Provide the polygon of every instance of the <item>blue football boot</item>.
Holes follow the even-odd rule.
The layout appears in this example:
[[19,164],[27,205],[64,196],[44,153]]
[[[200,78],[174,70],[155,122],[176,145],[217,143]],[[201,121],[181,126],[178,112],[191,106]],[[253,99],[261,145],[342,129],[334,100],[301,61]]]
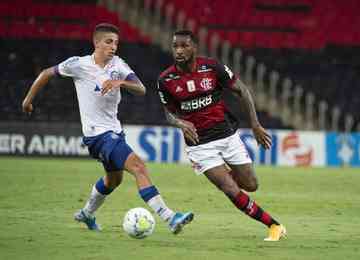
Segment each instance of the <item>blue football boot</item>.
[[75,213],[74,218],[76,221],[85,223],[87,226],[89,230],[100,231],[102,231],[101,230],[100,226],[96,224],[96,220],[95,216],[92,216],[88,214],[82,209]]
[[169,227],[171,232],[175,234],[177,234],[182,231],[183,226],[190,223],[193,219],[194,218],[194,214],[191,212],[183,213],[177,212],[172,218],[169,223]]

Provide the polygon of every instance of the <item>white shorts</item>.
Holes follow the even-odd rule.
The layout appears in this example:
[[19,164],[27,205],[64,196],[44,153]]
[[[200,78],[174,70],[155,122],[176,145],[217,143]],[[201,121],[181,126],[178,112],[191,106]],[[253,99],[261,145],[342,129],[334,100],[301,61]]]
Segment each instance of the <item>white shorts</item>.
[[194,170],[197,175],[199,175],[210,169],[224,164],[239,165],[245,164],[252,163],[251,159],[244,144],[240,138],[239,132],[236,133],[228,137],[195,146],[187,146],[185,150]]

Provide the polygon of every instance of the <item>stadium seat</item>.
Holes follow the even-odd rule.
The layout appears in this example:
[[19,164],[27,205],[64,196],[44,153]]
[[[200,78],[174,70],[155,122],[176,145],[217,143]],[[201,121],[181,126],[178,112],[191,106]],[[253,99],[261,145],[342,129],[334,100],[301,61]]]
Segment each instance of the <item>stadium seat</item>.
[[88,4],[66,4],[61,2],[56,4],[44,2],[40,3],[36,1],[27,0],[16,5],[9,2],[0,3],[0,15],[8,18],[6,22],[0,20],[1,24],[0,29],[0,36],[9,33],[9,37],[22,38],[50,38],[54,37],[60,39],[60,38],[81,39],[90,39],[92,29],[97,23],[104,22],[112,23],[116,25],[123,26],[126,33],[123,34],[124,40],[138,41],[143,42],[149,42],[151,39],[142,35],[136,28],[129,28],[130,25],[120,20],[118,14],[108,11],[105,7]]
[[[315,48],[321,49],[325,45],[334,43],[343,45],[358,46],[360,45],[359,39],[356,35],[360,24],[358,14],[360,10],[360,1],[351,1],[345,5],[340,1],[333,0],[323,1],[301,0],[294,1],[288,0],[257,1],[253,0],[239,1],[228,1],[226,5],[221,0],[205,1],[200,1],[191,0],[185,1],[174,0],[166,2],[174,4],[178,10],[182,9],[186,14],[188,19],[194,19],[201,25],[210,28],[218,28],[224,30],[225,39],[236,45],[234,34],[227,32],[239,30],[250,31],[261,34],[255,37],[261,38],[262,33],[268,31],[297,33],[303,35],[308,35],[312,33],[317,35],[327,28],[331,31],[333,29],[346,32],[346,36],[340,33],[336,33],[322,37],[310,37],[302,38],[300,44],[295,45],[293,44],[287,45],[287,48],[299,46],[302,48],[314,49]],[[247,48],[252,46],[247,45],[252,41],[244,40],[241,36],[238,40],[244,41]],[[278,40],[273,40],[270,45],[279,48]],[[261,9],[261,6],[266,6],[266,9]],[[232,38],[225,38],[228,36]],[[244,44],[239,42],[240,45]]]

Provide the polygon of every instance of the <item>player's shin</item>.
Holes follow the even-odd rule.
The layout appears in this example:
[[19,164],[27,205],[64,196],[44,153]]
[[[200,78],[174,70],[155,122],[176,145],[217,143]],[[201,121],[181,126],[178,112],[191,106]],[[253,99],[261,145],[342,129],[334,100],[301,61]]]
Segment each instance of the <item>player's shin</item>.
[[105,186],[103,179],[101,177],[93,187],[89,198],[84,208],[83,209],[87,214],[93,215],[98,208],[102,205],[105,200],[106,196],[110,194],[113,190]]
[[264,224],[269,227],[273,224],[279,225],[279,223],[275,220],[269,214],[256,204],[256,202],[251,199],[247,194],[241,191],[235,196],[236,197],[231,199],[235,206],[247,215],[256,220],[263,223]]
[[170,208],[168,208],[158,191],[156,187],[152,185],[148,187],[140,189],[139,193],[142,199],[152,208],[154,212],[160,216],[164,221],[168,222],[175,214]]

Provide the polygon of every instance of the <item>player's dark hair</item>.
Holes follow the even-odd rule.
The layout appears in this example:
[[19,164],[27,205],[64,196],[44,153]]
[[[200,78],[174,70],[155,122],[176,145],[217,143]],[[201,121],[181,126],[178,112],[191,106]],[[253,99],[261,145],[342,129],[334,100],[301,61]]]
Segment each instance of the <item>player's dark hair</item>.
[[97,24],[94,30],[93,35],[94,37],[97,33],[101,32],[105,32],[107,33],[109,32],[117,34],[119,37],[120,35],[120,31],[118,27],[112,24],[106,23],[99,23],[101,24]]
[[190,38],[196,45],[198,42],[197,38],[192,31],[188,30],[179,30],[175,32],[174,35],[175,36],[186,36],[190,37]]

